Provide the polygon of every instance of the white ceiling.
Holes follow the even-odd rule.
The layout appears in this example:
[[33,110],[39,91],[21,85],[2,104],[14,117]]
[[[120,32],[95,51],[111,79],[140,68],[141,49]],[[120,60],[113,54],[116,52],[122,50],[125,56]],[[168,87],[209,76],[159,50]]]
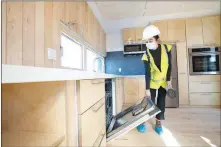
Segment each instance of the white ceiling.
[[93,11],[103,27],[107,33],[115,32],[119,31],[123,28],[141,26],[145,26],[151,21],[155,20],[170,19],[177,18],[196,17],[213,14],[220,14],[221,1],[146,1],[121,1],[95,0],[88,2]]

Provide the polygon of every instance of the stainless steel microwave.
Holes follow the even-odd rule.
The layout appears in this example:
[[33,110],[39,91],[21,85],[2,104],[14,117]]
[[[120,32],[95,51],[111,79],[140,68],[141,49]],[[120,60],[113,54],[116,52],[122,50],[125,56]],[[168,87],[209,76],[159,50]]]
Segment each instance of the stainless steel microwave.
[[188,49],[189,53],[189,61],[190,75],[197,75],[214,74],[221,74],[221,47],[200,47],[196,48],[190,48]]

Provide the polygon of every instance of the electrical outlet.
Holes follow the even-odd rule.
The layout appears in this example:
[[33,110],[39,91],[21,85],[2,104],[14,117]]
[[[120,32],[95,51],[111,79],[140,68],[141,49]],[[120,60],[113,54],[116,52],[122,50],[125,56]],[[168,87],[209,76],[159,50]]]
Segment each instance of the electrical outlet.
[[118,70],[120,73],[122,71],[120,67]]

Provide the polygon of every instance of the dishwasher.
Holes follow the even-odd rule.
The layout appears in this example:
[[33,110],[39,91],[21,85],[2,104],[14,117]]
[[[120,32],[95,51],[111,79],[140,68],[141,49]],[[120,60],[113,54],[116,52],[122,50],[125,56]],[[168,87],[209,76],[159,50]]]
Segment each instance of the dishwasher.
[[[115,87],[116,89],[115,83],[115,79],[106,79],[105,82],[105,98],[106,128],[106,138],[107,142],[109,142],[117,138],[135,128],[142,123],[157,115],[157,114],[161,112],[159,108],[149,99],[143,98],[144,99],[141,98],[142,101],[138,102],[135,104],[129,107],[117,114],[116,113],[116,98]],[[143,107],[142,111],[137,114],[134,113],[136,109],[142,106],[143,102],[145,102],[145,107]]]

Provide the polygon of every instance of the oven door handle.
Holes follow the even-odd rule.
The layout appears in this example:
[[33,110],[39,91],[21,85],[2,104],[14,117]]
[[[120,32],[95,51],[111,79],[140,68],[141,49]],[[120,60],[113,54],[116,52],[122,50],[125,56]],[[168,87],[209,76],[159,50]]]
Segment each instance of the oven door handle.
[[209,55],[220,55],[221,53],[221,52],[207,52],[205,53],[190,53],[191,56],[196,55],[196,56]]

